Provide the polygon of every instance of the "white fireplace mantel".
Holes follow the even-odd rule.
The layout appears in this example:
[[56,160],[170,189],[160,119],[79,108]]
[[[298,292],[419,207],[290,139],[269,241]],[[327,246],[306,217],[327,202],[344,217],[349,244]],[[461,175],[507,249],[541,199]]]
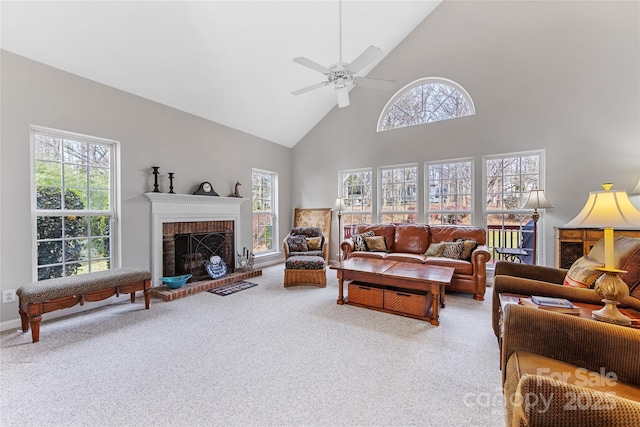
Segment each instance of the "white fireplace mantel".
[[170,222],[226,221],[234,221],[234,232],[235,248],[239,248],[242,240],[240,223],[241,211],[241,204],[249,200],[245,198],[207,196],[150,192],[144,194],[151,200],[151,238],[153,285],[160,286],[161,282],[163,262],[163,224]]

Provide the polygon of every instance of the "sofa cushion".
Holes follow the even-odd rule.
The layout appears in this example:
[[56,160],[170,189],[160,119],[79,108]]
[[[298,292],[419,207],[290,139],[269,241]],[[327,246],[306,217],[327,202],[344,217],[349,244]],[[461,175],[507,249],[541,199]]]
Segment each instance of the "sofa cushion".
[[457,239],[457,241],[462,241],[463,243],[463,248],[461,253],[460,258],[461,259],[469,261],[473,252],[477,247],[478,246],[478,242],[474,240],[470,239]]
[[355,251],[350,254],[349,258],[365,258],[382,259],[386,259],[386,258],[388,254],[387,252],[380,252],[360,251]]
[[603,268],[604,264],[587,256],[584,256],[577,259],[571,266],[565,277],[563,284],[566,286],[585,288],[592,288],[597,278],[603,273],[596,268]]
[[473,275],[473,267],[471,262],[462,260],[443,257],[425,257],[424,263],[430,265],[434,265],[450,267],[454,268],[454,274],[458,274]]
[[399,224],[395,226],[395,235],[393,247],[394,252],[400,252],[422,254],[427,250],[429,243],[429,226],[422,224]]
[[366,247],[368,251],[377,252],[387,252],[387,248],[384,236],[365,236],[364,238]]
[[387,249],[391,252],[395,251],[394,245],[395,235],[395,224],[359,224],[355,226],[354,234],[359,234],[368,231],[373,231],[376,236],[384,236],[387,245]]
[[446,242],[442,254],[443,257],[454,259],[459,259],[462,252],[464,243],[461,241],[456,242]]
[[437,243],[431,243],[428,248],[424,254],[425,256],[429,256],[438,257],[442,256],[442,252],[444,251],[445,246],[445,242],[441,242]]
[[306,252],[308,249],[306,238],[304,235],[290,235],[287,239],[287,243],[289,247],[289,252]]
[[429,225],[430,233],[430,242],[452,242],[458,239],[471,239],[477,241],[479,245],[486,245],[486,230],[481,227],[457,225]]
[[425,256],[421,254],[417,254],[401,252],[393,252],[395,253],[390,253],[384,258],[387,260],[398,261],[402,262],[423,263],[425,259]]
[[365,241],[365,237],[371,237],[375,235],[373,231],[368,231],[359,234],[355,234],[351,236],[351,238],[354,243],[354,251],[366,251],[367,247]]
[[[620,275],[620,277],[628,286],[632,293],[636,287],[640,286],[640,238],[632,238],[624,236],[615,236],[614,241],[614,267],[628,272]],[[605,262],[604,251],[604,240],[602,239],[593,246],[588,255],[591,258],[601,262]]]
[[295,227],[290,230],[289,234],[292,235],[301,235],[307,237],[317,237],[322,236],[322,230],[318,227],[313,227],[309,226],[311,227]]

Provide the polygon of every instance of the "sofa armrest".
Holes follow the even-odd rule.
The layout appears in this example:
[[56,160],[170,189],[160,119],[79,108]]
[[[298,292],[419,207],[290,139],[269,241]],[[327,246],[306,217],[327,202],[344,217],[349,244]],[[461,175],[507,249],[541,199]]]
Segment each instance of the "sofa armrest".
[[341,247],[343,254],[343,255],[342,259],[345,260],[349,258],[350,253],[352,253],[354,249],[354,244],[352,239],[350,238],[343,240],[341,243]]
[[598,373],[603,369],[616,375],[618,381],[640,387],[640,330],[545,310],[539,310],[515,304],[507,304],[504,311],[504,328],[502,340],[501,359],[502,378],[504,384],[506,372],[506,364],[512,354],[517,351],[525,351],[561,361]]
[[504,275],[524,278],[552,283],[558,284],[562,284],[566,275],[568,270],[564,269],[550,267],[530,265],[522,263],[509,262],[505,261],[497,261],[495,268],[495,276]]
[[288,244],[287,239],[289,236],[288,234],[284,239],[283,242],[282,247],[283,245],[283,250],[285,258],[285,260],[289,258],[289,254],[290,252]]
[[640,403],[630,400],[618,397],[613,393],[607,393],[566,383],[558,380],[543,376],[525,374],[519,381],[515,396],[507,397],[513,405],[513,419],[510,426],[546,426],[550,427],[565,426],[620,426],[630,427],[640,425]]

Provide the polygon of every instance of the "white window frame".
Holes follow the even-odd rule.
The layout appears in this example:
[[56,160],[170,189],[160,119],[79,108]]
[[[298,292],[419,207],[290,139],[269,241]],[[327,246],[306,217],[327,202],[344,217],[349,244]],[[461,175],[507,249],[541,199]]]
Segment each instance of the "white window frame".
[[[377,176],[378,182],[378,195],[377,200],[379,209],[378,210],[378,223],[383,223],[383,216],[390,215],[393,217],[402,216],[402,223],[408,223],[408,217],[413,215],[414,223],[418,223],[419,183],[419,176],[418,163],[409,163],[405,164],[379,167]],[[415,169],[415,186],[414,193],[416,211],[405,210],[397,210],[384,211],[385,187],[383,180],[383,174],[387,171],[392,171],[396,173],[402,170],[410,169],[411,168]],[[396,194],[391,194],[390,197],[394,199],[401,197]],[[393,223],[399,221],[390,221]]]
[[[488,233],[487,240],[487,245],[492,255],[492,265],[500,257],[495,251],[495,247],[519,247],[519,242],[506,242],[507,238],[500,242],[500,246],[492,245],[490,241],[489,233],[491,233],[488,222],[490,215],[503,215],[502,228],[504,230],[504,215],[512,215],[523,217],[519,228],[521,234],[523,228],[532,216],[533,210],[520,208],[511,209],[488,210],[487,207],[488,194],[487,189],[488,184],[487,179],[487,162],[492,160],[516,157],[522,158],[525,157],[538,156],[538,180],[536,188],[523,188],[519,190],[518,204],[521,206],[525,203],[529,192],[534,189],[544,189],[546,172],[545,161],[545,149],[506,153],[483,156],[483,209],[484,225]],[[539,211],[540,217],[537,223],[537,233],[538,243],[536,246],[538,254],[536,259],[540,260],[544,259],[544,249],[545,245],[540,243],[545,242],[544,231],[544,216],[543,211]]]
[[[427,124],[440,121],[470,116],[476,114],[475,106],[470,95],[461,85],[454,81],[443,77],[426,77],[414,81],[406,85],[393,95],[385,105],[379,117],[376,128],[377,132],[381,132],[404,128],[412,126]],[[388,128],[384,128],[384,121],[392,108],[396,106],[396,101],[410,91],[420,86],[435,85],[437,84],[447,86],[460,93],[467,103],[469,107],[469,112],[467,114],[435,120],[421,120],[415,123],[407,124],[400,126]]]
[[[343,237],[343,232],[345,228],[350,225],[352,226],[359,223],[373,222],[376,201],[375,198],[375,183],[373,171],[373,168],[359,168],[357,169],[351,169],[340,171],[338,179],[338,194],[340,198],[342,198],[345,205],[345,209],[342,213],[342,220],[343,230],[338,230],[339,232],[338,238],[340,242]],[[370,188],[371,210],[354,210],[352,200],[355,202],[356,198],[350,198],[345,192],[345,181],[348,176],[354,174],[360,174],[363,173],[369,173],[370,179]],[[359,221],[354,224],[353,219],[355,217],[360,217]],[[361,201],[366,197],[361,197],[356,200],[360,200],[360,206],[362,207]],[[371,220],[369,221],[364,220],[368,216]]]
[[[38,281],[38,242],[37,217],[50,215],[55,216],[61,215],[86,216],[100,215],[105,216],[110,216],[110,255],[109,259],[110,269],[121,267],[121,252],[120,201],[121,190],[120,181],[120,145],[118,141],[40,126],[30,125],[30,164],[31,220],[32,228],[31,232],[32,250],[32,281]],[[110,147],[110,166],[109,170],[110,178],[110,194],[110,208],[107,212],[88,209],[80,210],[65,210],[59,209],[47,210],[37,209],[36,192],[36,164],[35,140],[37,134],[57,138],[68,139],[89,144],[98,144]],[[72,263],[63,261],[62,266]],[[63,236],[63,242],[67,239]]]
[[[424,183],[425,182],[424,190],[425,220],[426,224],[431,224],[431,214],[436,214],[445,215],[449,214],[454,215],[466,214],[470,216],[470,223],[471,225],[475,224],[475,196],[475,165],[474,158],[461,158],[457,159],[454,159],[426,162],[424,171],[425,175]],[[430,201],[432,196],[431,192],[430,171],[430,166],[445,165],[451,165],[459,163],[470,163],[470,188],[471,206],[469,211],[457,209],[449,210],[441,209],[432,211],[430,208]]]
[[[264,256],[278,252],[279,250],[278,209],[278,173],[261,169],[253,168],[252,171],[252,249],[256,257]],[[271,187],[270,191],[271,195],[270,201],[272,210],[268,211],[263,210],[259,211],[254,210],[255,201],[253,187],[253,174],[268,175],[271,180]],[[256,233],[255,226],[255,215],[269,215],[271,219],[271,248],[264,251],[256,251],[255,247],[256,241],[255,237]]]

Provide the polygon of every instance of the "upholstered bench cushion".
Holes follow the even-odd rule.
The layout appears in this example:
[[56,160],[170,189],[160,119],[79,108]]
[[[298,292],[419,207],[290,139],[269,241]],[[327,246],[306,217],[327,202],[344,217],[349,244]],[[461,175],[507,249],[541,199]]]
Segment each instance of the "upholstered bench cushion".
[[139,268],[119,268],[86,274],[75,275],[44,280],[27,284],[19,288],[16,293],[23,303],[37,303],[73,295],[85,294],[95,291],[122,286],[151,279],[151,273],[146,270]]
[[320,256],[292,256],[287,259],[285,266],[286,269],[298,269],[313,270],[317,270],[325,268],[325,264],[324,259]]

